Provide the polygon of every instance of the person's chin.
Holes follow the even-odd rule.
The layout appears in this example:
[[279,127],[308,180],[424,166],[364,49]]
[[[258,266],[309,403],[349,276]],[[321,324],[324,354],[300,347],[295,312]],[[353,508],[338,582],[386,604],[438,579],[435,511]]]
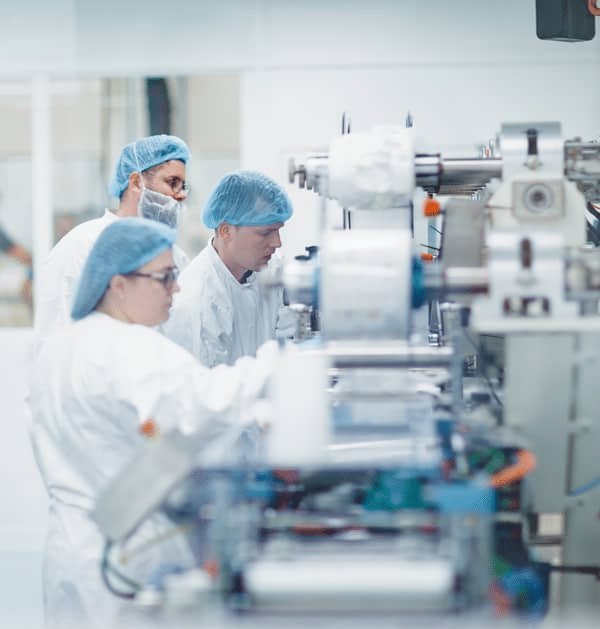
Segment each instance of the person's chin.
[[168,320],[170,308],[168,309],[167,309],[166,313],[164,313],[162,317],[158,318],[157,317],[157,322],[153,325],[157,326],[160,325],[164,323]]

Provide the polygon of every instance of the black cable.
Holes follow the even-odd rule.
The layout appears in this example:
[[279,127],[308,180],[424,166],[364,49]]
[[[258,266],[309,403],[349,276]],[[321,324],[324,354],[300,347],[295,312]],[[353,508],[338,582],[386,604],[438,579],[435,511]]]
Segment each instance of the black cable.
[[[108,557],[112,544],[111,542],[107,542],[105,545],[100,569],[103,582],[109,591],[116,596],[130,600],[135,598],[137,592],[143,588],[139,583],[128,578],[110,564]],[[135,592],[126,592],[116,589],[112,584],[107,574],[109,571],[115,576],[135,590]]]

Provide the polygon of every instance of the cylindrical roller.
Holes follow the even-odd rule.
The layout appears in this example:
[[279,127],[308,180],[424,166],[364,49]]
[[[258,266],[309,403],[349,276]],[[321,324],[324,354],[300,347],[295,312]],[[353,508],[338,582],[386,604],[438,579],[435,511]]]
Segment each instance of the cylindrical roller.
[[421,558],[413,560],[395,557],[354,556],[342,557],[336,555],[332,557],[316,558],[295,558],[291,560],[264,560],[255,562],[245,569],[244,582],[246,590],[259,610],[295,611],[365,611],[440,610],[453,608],[455,572],[449,560],[441,558]]
[[448,366],[452,359],[453,351],[450,347],[418,346],[413,347],[406,344],[388,342],[384,344],[371,342],[367,343],[353,342],[355,343],[329,343],[327,353],[332,366],[342,369],[353,368],[409,368],[414,367],[431,368]]
[[364,230],[334,231],[328,234],[324,247],[323,264],[321,272],[321,323],[324,337],[328,340],[355,339],[402,339],[408,337],[411,296],[411,237],[408,229]]
[[[456,194],[470,194],[482,188],[494,178],[501,178],[503,170],[503,158],[444,158],[439,154],[416,154],[414,158],[414,184],[429,192],[447,195]],[[290,182],[294,182],[298,176],[298,186],[316,190],[319,177],[328,173],[330,169],[330,159],[325,153],[315,157],[311,156],[305,160],[305,164],[296,164],[291,160],[289,167]],[[317,190],[321,193],[358,207],[369,207],[373,203],[378,207],[386,207],[381,194],[376,204],[373,200],[375,193],[360,192],[367,200],[361,199],[359,194],[354,190],[338,189],[339,187],[327,190]],[[407,173],[402,173],[402,185],[408,190],[405,180]],[[406,191],[403,195],[408,198]],[[393,198],[388,194],[387,199]]]
[[445,268],[440,265],[429,265],[424,267],[425,272],[423,282],[427,292],[427,296],[431,299],[435,298],[442,299],[457,295],[487,293],[489,285],[489,273],[487,268],[483,267],[453,267]]
[[415,166],[416,184],[427,191],[442,194],[468,194],[483,188],[492,178],[502,178],[503,159],[497,158],[442,158],[440,154],[427,155],[418,153],[415,157]]

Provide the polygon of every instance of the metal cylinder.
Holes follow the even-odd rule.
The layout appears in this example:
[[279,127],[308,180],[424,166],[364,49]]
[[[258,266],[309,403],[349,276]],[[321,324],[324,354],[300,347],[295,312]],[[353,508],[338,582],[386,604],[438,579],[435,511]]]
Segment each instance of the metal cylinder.
[[323,246],[323,262],[321,270],[320,312],[323,337],[327,340],[358,339],[403,339],[408,336],[411,295],[411,236],[409,229],[364,229],[329,232]]
[[381,344],[355,342],[353,343],[332,343],[328,345],[327,353],[333,367],[341,369],[356,368],[401,368],[412,367],[431,368],[448,366],[452,361],[453,351],[451,347],[417,346],[413,347],[406,344],[389,342]]
[[427,155],[418,153],[415,157],[415,166],[416,184],[427,191],[442,194],[470,194],[482,188],[493,178],[501,178],[503,163],[501,158],[442,158],[440,154]]
[[415,155],[415,177],[417,185],[430,192],[436,192],[439,188],[440,180],[442,169],[442,161],[440,153],[436,154],[419,154]]
[[442,159],[442,169],[438,194],[444,194],[472,193],[482,188],[493,179],[502,177],[503,161],[499,158],[488,158],[484,159],[470,158],[465,159]]
[[[470,194],[484,187],[492,178],[502,178],[503,162],[502,158],[444,158],[439,154],[416,154],[414,159],[415,175],[415,184],[428,192],[443,194]],[[316,154],[305,159],[305,163],[296,164],[292,159],[289,164],[289,179],[292,184],[298,176],[298,186],[318,190],[317,181],[328,169],[328,156],[324,154]]]
[[488,291],[489,281],[488,270],[484,267],[453,267],[445,268],[441,265],[426,265],[424,268],[424,274],[423,283],[430,299],[442,299],[459,295],[485,293]]
[[417,561],[398,557],[362,556],[336,556],[330,557],[297,557],[287,561],[261,560],[250,564],[245,571],[244,580],[248,592],[258,610],[297,611],[301,612],[320,611],[364,611],[441,610],[450,609],[454,603],[455,570],[450,560],[442,558],[421,558]]

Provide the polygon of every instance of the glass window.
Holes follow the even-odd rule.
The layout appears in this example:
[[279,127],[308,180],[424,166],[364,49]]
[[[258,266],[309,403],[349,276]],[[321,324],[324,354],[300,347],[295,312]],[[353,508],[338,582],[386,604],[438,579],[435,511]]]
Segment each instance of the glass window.
[[[185,140],[193,154],[185,176],[190,188],[178,244],[192,258],[208,241],[210,233],[202,224],[201,211],[207,197],[223,174],[240,167],[240,83],[238,74],[227,75],[75,79],[53,79],[48,82],[51,159],[51,239],[53,244],[77,224],[101,215],[106,209],[117,208],[118,200],[109,197],[107,185],[115,161],[124,145],[137,138],[156,133],[171,133]],[[0,327],[27,327],[33,324],[32,297],[34,238],[32,224],[32,81],[5,81],[0,83]]]

